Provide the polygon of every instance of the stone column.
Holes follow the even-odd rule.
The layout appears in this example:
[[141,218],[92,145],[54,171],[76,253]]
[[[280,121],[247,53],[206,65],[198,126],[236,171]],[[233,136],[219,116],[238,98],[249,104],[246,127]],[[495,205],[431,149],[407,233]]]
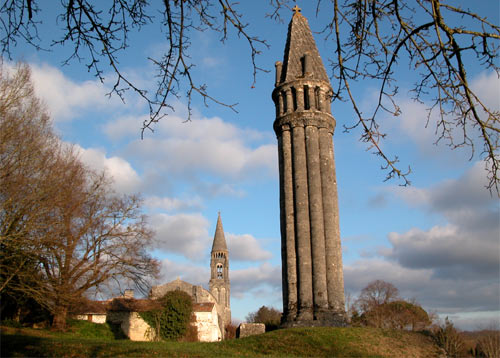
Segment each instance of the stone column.
[[295,222],[296,234],[297,260],[301,264],[297,266],[298,278],[298,314],[297,319],[302,320],[313,320],[312,310],[313,304],[312,279],[311,245],[310,238],[309,204],[308,191],[306,152],[304,126],[296,126],[292,128],[293,158],[294,190],[295,206]]
[[338,207],[338,200],[335,169],[333,154],[333,144],[332,135],[327,128],[319,128],[320,136],[319,140],[320,148],[321,177],[323,192],[323,200],[324,226],[326,243],[325,247],[326,257],[326,267],[328,294],[328,303],[330,308],[340,312],[344,312],[344,290],[342,260],[340,242]]
[[297,111],[303,111],[304,109],[304,93],[303,88],[302,88],[299,86],[295,88],[296,92],[296,99],[297,107]]
[[287,88],[286,90],[286,94],[287,108],[286,113],[291,113],[294,111],[293,106],[294,108],[293,98],[291,88]]
[[285,316],[295,317],[297,312],[297,281],[295,232],[294,211],[294,195],[292,165],[292,149],[290,128],[287,126],[283,126],[281,134],[278,138],[279,144],[280,184],[280,202],[281,224],[282,248],[283,304]]
[[315,314],[328,309],[328,296],[326,278],[325,243],[324,228],[324,222],[322,188],[322,183],[320,173],[320,153],[318,133],[318,128],[315,126],[306,126],[305,130],[306,136],[307,160],[308,182],[309,202],[311,237],[312,260],[313,264],[312,268],[314,301],[314,308]]

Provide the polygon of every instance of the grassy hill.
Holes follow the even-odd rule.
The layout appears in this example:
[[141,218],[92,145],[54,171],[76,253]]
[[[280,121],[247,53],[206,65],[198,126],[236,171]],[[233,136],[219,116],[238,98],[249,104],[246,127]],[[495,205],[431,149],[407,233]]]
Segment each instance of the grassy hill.
[[65,333],[58,333],[42,330],[1,327],[1,357],[8,357],[176,357],[344,357],[371,357],[375,358],[396,357],[421,357],[430,358],[439,356],[439,351],[430,338],[418,333],[376,329],[372,328],[299,328],[279,330],[256,336],[213,343],[167,342],[134,342],[114,339],[110,334],[97,334],[101,338],[92,338],[83,328]]

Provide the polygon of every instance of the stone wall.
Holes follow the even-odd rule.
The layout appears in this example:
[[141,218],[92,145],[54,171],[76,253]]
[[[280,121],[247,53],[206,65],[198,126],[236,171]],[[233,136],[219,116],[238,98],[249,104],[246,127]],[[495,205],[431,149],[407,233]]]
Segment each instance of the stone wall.
[[86,320],[95,323],[102,324],[106,323],[106,319],[107,315],[105,313],[103,314],[98,313],[100,314],[83,314],[77,315],[76,314],[75,319],[80,320]]
[[109,312],[107,320],[111,323],[120,325],[123,332],[130,340],[135,341],[154,341],[154,331],[140,316],[137,312]]
[[185,292],[192,297],[195,303],[205,303],[209,302],[213,303],[217,303],[217,299],[208,291],[201,286],[196,286],[182,280],[178,279],[165,284],[152,287],[150,295],[152,299],[157,299],[163,297],[167,292],[171,291],[180,290]]
[[237,338],[243,338],[249,336],[266,333],[265,332],[265,324],[261,323],[241,323],[238,328],[236,334]]
[[218,341],[222,339],[222,334],[218,324],[218,320],[216,308],[213,304],[211,310],[201,310],[193,312],[195,319],[193,324],[197,327],[198,335],[198,341],[203,342],[211,342]]

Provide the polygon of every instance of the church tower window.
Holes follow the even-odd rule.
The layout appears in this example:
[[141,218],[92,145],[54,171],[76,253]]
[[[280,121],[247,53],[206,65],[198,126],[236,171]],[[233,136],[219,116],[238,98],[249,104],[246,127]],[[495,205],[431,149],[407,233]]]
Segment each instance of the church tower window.
[[223,277],[223,268],[222,264],[218,264],[217,267],[217,279],[222,279]]

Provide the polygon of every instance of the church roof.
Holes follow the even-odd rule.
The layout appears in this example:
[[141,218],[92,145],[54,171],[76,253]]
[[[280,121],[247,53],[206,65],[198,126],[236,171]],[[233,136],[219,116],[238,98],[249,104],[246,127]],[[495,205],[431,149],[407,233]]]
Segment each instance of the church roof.
[[329,79],[327,75],[321,58],[318,51],[311,31],[306,18],[300,13],[300,9],[297,8],[289,24],[288,31],[287,40],[285,48],[283,64],[281,75],[280,83],[291,81],[303,76],[304,70],[304,55],[308,54],[307,59],[308,63],[307,67],[310,71],[307,77],[310,79],[325,81],[329,83]]
[[218,216],[215,234],[214,237],[212,249],[212,252],[217,251],[228,251],[224,234],[221,218],[220,214],[219,212]]
[[155,309],[161,309],[162,307],[161,302],[153,299],[145,299],[123,298],[114,298],[107,306],[108,311],[129,312],[143,312]]
[[194,303],[193,306],[193,312],[210,312],[212,311],[215,304],[212,302],[205,302],[201,303]]

